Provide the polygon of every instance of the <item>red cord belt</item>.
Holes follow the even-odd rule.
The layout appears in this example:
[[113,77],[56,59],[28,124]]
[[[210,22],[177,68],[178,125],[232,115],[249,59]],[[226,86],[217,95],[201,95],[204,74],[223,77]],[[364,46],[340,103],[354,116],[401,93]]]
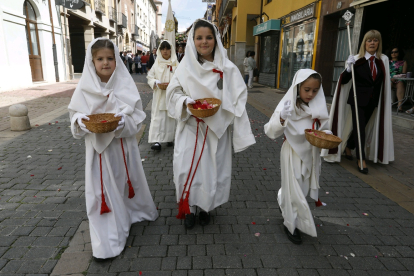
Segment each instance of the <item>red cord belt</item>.
[[[101,190],[101,209],[100,213],[102,216],[102,214],[111,212],[111,211],[108,206],[107,206],[103,189],[103,185],[102,168],[102,161],[101,154],[99,154],[100,166],[100,170]],[[121,140],[121,145],[123,156],[125,166],[128,180],[127,179],[127,183],[129,188],[129,193],[128,198],[132,199],[135,195],[134,190],[131,183],[128,170],[123,144],[123,140],[121,137],[120,142]]]
[[[199,127],[199,123],[201,122],[205,123],[204,122],[203,120],[193,116],[196,119],[197,123],[197,128],[195,144],[194,151],[190,168],[187,179],[184,185],[183,191],[180,199],[178,209],[178,213],[176,217],[178,219],[185,219],[185,215],[190,213],[189,203],[190,189],[196,172],[203,153],[207,135],[208,131],[208,126],[206,127],[206,131],[205,135],[201,152],[192,177],[190,183],[188,184],[188,181],[190,177],[194,161],[197,146]],[[188,189],[186,190],[187,186],[188,185]]]

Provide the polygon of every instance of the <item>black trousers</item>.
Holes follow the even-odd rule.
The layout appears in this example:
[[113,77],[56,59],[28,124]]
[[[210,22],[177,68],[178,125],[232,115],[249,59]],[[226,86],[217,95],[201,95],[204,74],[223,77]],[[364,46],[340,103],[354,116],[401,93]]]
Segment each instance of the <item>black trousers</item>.
[[[370,119],[376,107],[375,100],[371,100],[366,107],[358,107],[358,114],[360,130],[361,143],[362,155],[363,160],[365,160],[365,129],[366,125]],[[358,160],[359,158],[358,135],[357,130],[357,126],[355,114],[355,106],[351,104],[352,114],[352,118],[353,128],[352,133],[347,142],[347,147],[352,150],[356,148],[356,153]]]

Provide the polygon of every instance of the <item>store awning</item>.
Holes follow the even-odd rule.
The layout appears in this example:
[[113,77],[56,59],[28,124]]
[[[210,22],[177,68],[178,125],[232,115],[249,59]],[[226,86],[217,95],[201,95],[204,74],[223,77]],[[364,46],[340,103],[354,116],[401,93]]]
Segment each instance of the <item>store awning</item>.
[[269,20],[256,26],[254,26],[253,31],[253,35],[255,36],[260,35],[266,32],[271,31],[280,31],[280,25],[281,27],[280,20],[278,19],[272,19],[270,20]]
[[357,6],[363,7],[366,6],[379,3],[382,2],[389,1],[387,0],[356,0],[350,4],[350,7]]

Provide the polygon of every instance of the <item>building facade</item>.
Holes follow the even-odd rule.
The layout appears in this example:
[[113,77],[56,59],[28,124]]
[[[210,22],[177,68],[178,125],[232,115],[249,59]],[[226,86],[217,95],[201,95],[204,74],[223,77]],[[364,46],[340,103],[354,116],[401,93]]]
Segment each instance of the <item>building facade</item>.
[[153,0],[136,0],[137,23],[139,30],[139,37],[138,41],[141,46],[138,50],[149,51],[152,45],[151,39],[156,31],[157,13],[158,13],[157,8]]
[[[0,6],[0,91],[11,90],[30,86],[40,83],[53,83],[59,81],[65,81],[67,77],[64,58],[63,39],[59,13],[54,0],[47,1],[33,0],[1,0]],[[53,44],[55,44],[55,48],[56,68],[53,51]],[[52,19],[53,21],[53,32],[52,29]]]

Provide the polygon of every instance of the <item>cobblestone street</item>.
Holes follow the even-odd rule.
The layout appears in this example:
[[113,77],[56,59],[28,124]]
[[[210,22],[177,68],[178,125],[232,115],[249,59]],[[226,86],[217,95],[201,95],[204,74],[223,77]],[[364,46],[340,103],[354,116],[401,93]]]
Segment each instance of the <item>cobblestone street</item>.
[[[173,149],[163,144],[161,153],[152,151],[147,141],[150,122],[152,93],[143,75],[134,75],[147,115],[144,132],[139,144],[145,174],[160,215],[156,221],[136,223],[132,226],[125,250],[119,257],[103,262],[94,262],[87,253],[89,263],[80,271],[55,275],[82,275],[111,276],[154,275],[159,276],[238,275],[414,275],[414,215],[385,195],[379,192],[339,164],[322,163],[320,198],[328,206],[316,208],[310,202],[319,237],[315,238],[303,235],[303,245],[292,244],[285,235],[282,224],[283,220],[277,202],[277,193],[280,186],[280,167],[279,156],[283,138],[272,140],[265,136],[263,128],[273,110],[261,110],[247,103],[247,110],[256,139],[256,144],[243,152],[233,155],[233,171],[230,201],[213,211],[210,225],[203,227],[197,224],[193,230],[185,230],[183,221],[176,219],[177,206],[172,174]],[[70,243],[82,222],[86,221],[84,190],[84,141],[73,139],[70,131],[67,113],[0,145],[0,275],[50,275],[55,268],[64,266],[62,255],[71,250]],[[414,131],[406,130],[403,134],[414,138]],[[413,191],[406,196],[414,198]],[[85,237],[90,235],[82,228]]]

